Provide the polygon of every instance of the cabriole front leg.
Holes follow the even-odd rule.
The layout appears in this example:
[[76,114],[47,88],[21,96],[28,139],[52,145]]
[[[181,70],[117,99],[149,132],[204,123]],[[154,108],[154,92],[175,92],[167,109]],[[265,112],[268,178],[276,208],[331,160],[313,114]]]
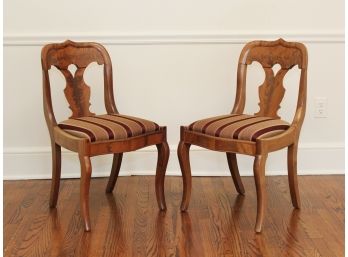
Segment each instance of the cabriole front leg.
[[300,202],[300,198],[298,185],[297,172],[297,156],[298,144],[296,141],[295,143],[289,146],[288,149],[288,178],[290,191],[292,203],[295,208],[300,208],[301,203]]
[[164,191],[164,186],[165,174],[168,162],[169,156],[169,147],[167,142],[162,142],[164,143],[158,144],[156,146],[158,150],[158,156],[156,172],[155,183],[156,198],[158,203],[159,208],[163,211],[166,210],[166,205]]
[[181,170],[183,179],[183,196],[181,205],[181,209],[182,211],[186,211],[188,207],[191,195],[192,181],[190,165],[189,154],[189,150],[191,145],[186,143],[182,141],[180,141],[177,152]]
[[61,147],[53,141],[51,142],[52,154],[52,176],[51,187],[49,204],[50,208],[52,208],[56,207],[57,202],[59,193],[60,182],[61,174]]
[[264,218],[264,214],[266,206],[266,197],[265,170],[265,165],[267,157],[267,154],[263,155],[258,155],[255,157],[253,169],[254,171],[254,177],[256,189],[257,197],[257,214],[255,228],[256,233],[260,233],[262,229],[262,226]]
[[90,221],[89,206],[89,192],[91,176],[92,168],[90,158],[91,157],[87,156],[79,155],[80,162],[81,166],[81,171],[80,192],[80,198],[81,212],[85,227],[85,231],[90,231],[91,229]]

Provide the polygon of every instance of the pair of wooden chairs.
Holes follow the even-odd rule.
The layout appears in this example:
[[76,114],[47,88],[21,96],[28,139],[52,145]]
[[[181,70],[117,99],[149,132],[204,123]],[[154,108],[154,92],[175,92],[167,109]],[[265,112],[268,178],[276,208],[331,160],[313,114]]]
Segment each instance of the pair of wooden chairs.
[[[292,202],[295,209],[300,207],[296,162],[298,140],[305,113],[306,100],[307,52],[304,44],[289,42],[280,39],[276,41],[254,41],[247,44],[242,50],[238,66],[236,98],[232,113],[197,121],[186,127],[181,127],[181,137],[178,149],[178,155],[183,178],[183,196],[181,211],[187,211],[191,193],[191,173],[189,159],[189,149],[192,144],[216,151],[226,152],[228,163],[235,186],[238,192],[244,196],[244,189],[238,170],[236,153],[255,156],[254,173],[257,196],[257,215],[255,232],[261,231],[266,203],[265,180],[265,165],[268,153],[288,146],[288,175]],[[169,156],[169,149],[166,137],[166,127],[159,126],[154,122],[139,118],[120,114],[115,105],[113,89],[112,67],[110,58],[105,48],[98,43],[79,43],[68,41],[62,43],[45,45],[41,54],[43,77],[43,98],[44,112],[51,140],[52,152],[52,180],[50,196],[50,207],[55,207],[57,203],[61,173],[61,146],[78,153],[81,167],[80,202],[86,232],[91,230],[89,211],[89,191],[92,169],[90,157],[106,154],[113,154],[111,173],[106,189],[106,193],[111,193],[115,185],[121,165],[123,153],[132,151],[155,144],[158,150],[155,186],[157,200],[160,210],[166,210],[164,191],[164,178]],[[287,72],[296,65],[301,69],[297,107],[294,119],[291,124],[281,120],[277,113],[284,95],[283,79]],[[90,111],[90,90],[83,77],[86,67],[93,62],[104,66],[104,98],[106,114],[96,115]],[[252,116],[243,113],[246,95],[246,78],[248,65],[255,61],[260,62],[265,72],[265,81],[259,88],[260,110]],[[51,98],[49,71],[52,65],[61,71],[66,80],[65,95],[72,113],[68,119],[58,123],[55,118]],[[281,68],[275,75],[272,66],[279,64]],[[74,74],[69,70],[70,65],[77,66]]]

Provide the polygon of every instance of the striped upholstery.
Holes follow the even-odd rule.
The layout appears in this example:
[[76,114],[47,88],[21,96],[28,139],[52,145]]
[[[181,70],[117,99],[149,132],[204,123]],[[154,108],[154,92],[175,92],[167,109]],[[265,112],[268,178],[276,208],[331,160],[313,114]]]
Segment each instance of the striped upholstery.
[[68,133],[78,137],[84,138],[88,138],[92,142],[107,140],[120,140],[132,137],[159,130],[159,126],[155,123],[151,121],[146,120],[139,118],[119,114],[111,115],[106,114],[104,115],[100,115],[76,118],[71,118],[62,122],[57,125]]
[[235,139],[251,141],[256,141],[256,139],[269,137],[277,135],[283,132],[289,128],[289,123],[282,120],[273,118],[250,115],[240,114],[228,114],[230,115],[225,115],[213,117],[197,121],[189,125],[189,130],[205,134],[212,136],[230,139]]

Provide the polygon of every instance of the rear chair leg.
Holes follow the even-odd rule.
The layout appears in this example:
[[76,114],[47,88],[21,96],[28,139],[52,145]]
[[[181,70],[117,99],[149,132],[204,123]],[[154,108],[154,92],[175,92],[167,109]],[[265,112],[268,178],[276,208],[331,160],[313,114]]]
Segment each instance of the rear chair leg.
[[113,160],[111,172],[106,189],[106,193],[112,193],[113,190],[117,181],[122,161],[123,153],[115,153],[113,156]]
[[243,195],[245,194],[245,190],[241,179],[238,167],[236,155],[235,153],[230,153],[226,152],[228,164],[233,180],[234,184],[236,189],[239,194]]

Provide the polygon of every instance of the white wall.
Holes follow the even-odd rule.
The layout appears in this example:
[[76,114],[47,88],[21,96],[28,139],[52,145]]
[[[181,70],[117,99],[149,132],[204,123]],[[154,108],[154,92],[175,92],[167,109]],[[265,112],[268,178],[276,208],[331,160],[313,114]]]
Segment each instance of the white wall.
[[[113,60],[116,101],[120,112],[147,118],[168,126],[168,139],[172,150],[168,167],[168,174],[180,174],[175,150],[179,139],[179,127],[197,119],[229,112],[233,104],[235,92],[236,69],[239,53],[245,42],[255,39],[275,39],[281,37],[287,40],[296,40],[306,43],[309,54],[308,97],[307,114],[300,139],[299,160],[299,173],[304,174],[331,174],[344,173],[344,1],[321,2],[313,1],[248,1],[121,1],[84,1],[79,3],[65,0],[53,3],[49,1],[37,0],[27,1],[5,0],[4,5],[4,179],[50,177],[50,157],[49,138],[43,115],[40,52],[43,44],[62,41],[68,38],[79,41],[97,41],[105,44]],[[193,147],[192,155],[192,170],[194,175],[229,175],[225,155]],[[133,153],[126,154],[121,172],[125,174],[154,174],[156,159],[155,148],[150,147]],[[85,80],[92,88],[92,111],[103,113],[101,68],[92,64]],[[281,113],[285,119],[291,120],[296,101],[298,73],[295,68],[284,82],[287,90]],[[63,94],[64,81],[59,72],[52,70],[54,103],[58,118],[68,117],[69,113]],[[257,86],[261,84],[263,76],[255,66],[251,67],[247,111],[257,111]],[[267,174],[286,174],[286,156],[284,151],[270,155]],[[79,176],[78,159],[74,153],[63,152],[63,177]],[[314,117],[314,97],[328,97],[328,117],[319,119]],[[111,157],[94,157],[94,176],[100,176],[109,174]],[[240,157],[240,166],[242,175],[252,174],[252,158]]]

